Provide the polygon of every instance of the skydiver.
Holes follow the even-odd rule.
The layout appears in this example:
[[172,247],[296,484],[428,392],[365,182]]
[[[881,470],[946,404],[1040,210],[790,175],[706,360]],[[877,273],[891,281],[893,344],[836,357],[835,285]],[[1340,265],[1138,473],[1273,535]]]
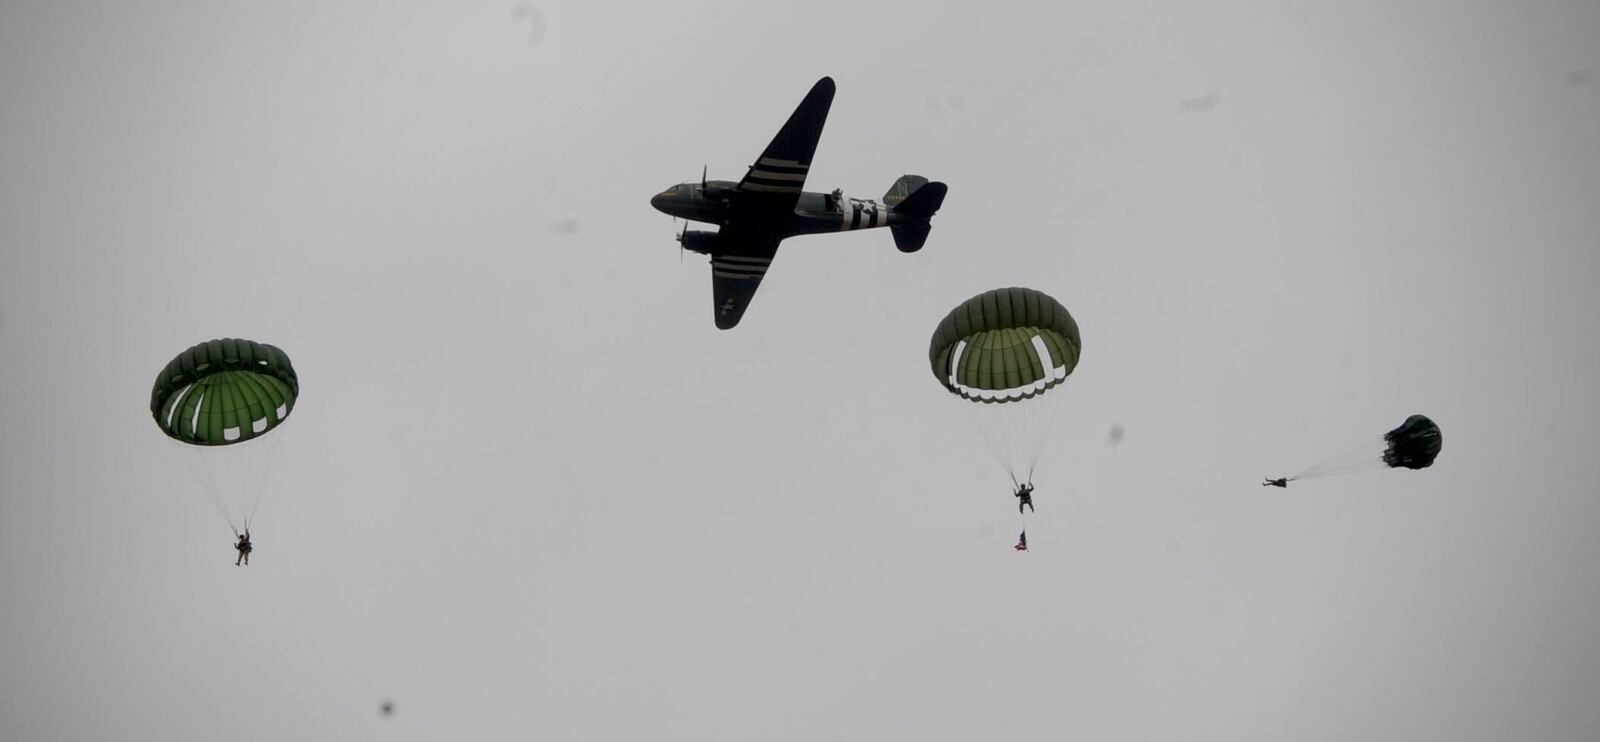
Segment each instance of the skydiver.
[[234,547],[238,552],[238,559],[236,559],[236,567],[241,564],[248,565],[249,556],[253,548],[250,538],[248,527],[244,533],[238,536],[238,540]]
[[1287,477],[1281,477],[1276,479],[1265,479],[1261,486],[1274,486],[1282,488],[1287,488]]
[[1031,498],[1033,487],[1030,482],[1019,485],[1017,490],[1014,494],[1019,500],[1019,514],[1023,513],[1024,505],[1029,511],[1033,511],[1034,507]]

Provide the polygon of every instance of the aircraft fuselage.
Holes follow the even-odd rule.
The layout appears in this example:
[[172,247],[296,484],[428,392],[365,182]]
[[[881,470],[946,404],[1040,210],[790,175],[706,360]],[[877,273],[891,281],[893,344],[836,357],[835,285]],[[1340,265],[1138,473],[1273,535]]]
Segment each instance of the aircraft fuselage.
[[[784,223],[767,225],[785,237],[883,227],[905,220],[890,207],[874,200],[851,198],[836,191],[832,193],[801,192],[792,212]],[[651,205],[661,212],[687,220],[726,226],[730,200],[740,196],[736,191],[737,183],[729,181],[707,181],[704,185],[697,183],[684,183],[671,187],[651,199]]]

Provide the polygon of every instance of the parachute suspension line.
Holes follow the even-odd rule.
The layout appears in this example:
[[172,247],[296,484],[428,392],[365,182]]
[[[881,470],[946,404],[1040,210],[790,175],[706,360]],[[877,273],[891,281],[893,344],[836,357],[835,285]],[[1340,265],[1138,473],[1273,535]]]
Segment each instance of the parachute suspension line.
[[236,535],[250,528],[265,488],[265,480],[277,456],[279,435],[268,435],[239,443],[222,446],[195,446],[178,442],[179,456],[201,486],[210,501]]
[[1060,408],[1059,395],[1042,396],[1016,402],[1002,402],[980,403],[953,397],[954,403],[961,406],[978,431],[994,459],[1012,482],[1014,491],[1025,483],[1030,484],[1042,454],[1046,439]]
[[1383,454],[1388,445],[1387,441],[1380,437],[1352,447],[1287,478],[1290,481],[1328,477],[1384,468]]
[[1044,403],[1045,409],[1040,411],[1045,414],[1044,423],[1038,431],[1037,437],[1038,441],[1028,468],[1027,481],[1031,486],[1034,472],[1043,450],[1045,442],[1062,405],[1058,394],[1052,395],[1051,400]]
[[991,430],[992,426],[985,414],[985,410],[979,409],[979,405],[960,398],[952,397],[954,403],[960,406],[963,412],[977,429],[994,459],[1008,475],[1014,485],[1017,485],[1017,479],[1005,453],[1008,447],[1005,443],[999,440],[999,430]]
[[244,514],[243,519],[246,532],[252,523],[266,485],[266,479],[277,457],[280,435],[270,435],[245,443],[246,446],[258,446],[261,450],[253,452],[247,457],[242,457],[243,463],[249,470],[241,473],[245,476],[241,481],[246,482],[248,504],[241,502]]
[[179,442],[172,443],[179,448],[177,455],[201,486],[210,502],[227,523],[235,535],[239,535],[239,529],[223,500],[220,481],[212,469],[210,461],[204,450],[195,450],[192,446]]

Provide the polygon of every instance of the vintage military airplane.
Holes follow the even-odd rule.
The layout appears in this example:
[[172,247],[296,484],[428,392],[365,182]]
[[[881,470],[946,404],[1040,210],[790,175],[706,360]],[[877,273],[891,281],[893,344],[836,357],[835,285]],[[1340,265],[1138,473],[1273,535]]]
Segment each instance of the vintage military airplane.
[[782,240],[798,235],[881,227],[889,227],[898,248],[907,254],[921,249],[929,233],[931,216],[941,207],[948,186],[913,174],[900,177],[885,195],[882,203],[845,197],[839,189],[827,194],[801,191],[836,89],[832,78],[819,79],[743,179],[737,182],[705,180],[676,185],[650,199],[652,207],[676,217],[720,225],[720,232],[684,230],[677,238],[683,248],[711,256],[715,324],[720,330],[734,327],[744,314]]

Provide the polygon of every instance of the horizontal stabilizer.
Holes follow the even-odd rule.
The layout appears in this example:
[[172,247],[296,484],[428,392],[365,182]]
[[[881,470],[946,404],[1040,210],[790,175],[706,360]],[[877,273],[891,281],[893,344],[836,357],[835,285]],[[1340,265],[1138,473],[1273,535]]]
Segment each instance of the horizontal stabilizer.
[[901,252],[908,253],[916,252],[922,248],[931,230],[931,226],[927,221],[906,223],[892,224],[890,230],[897,247]]
[[928,218],[934,215],[941,206],[947,192],[947,185],[941,182],[929,182],[922,185],[903,199],[896,205],[892,206],[893,210],[900,214],[916,217]]

